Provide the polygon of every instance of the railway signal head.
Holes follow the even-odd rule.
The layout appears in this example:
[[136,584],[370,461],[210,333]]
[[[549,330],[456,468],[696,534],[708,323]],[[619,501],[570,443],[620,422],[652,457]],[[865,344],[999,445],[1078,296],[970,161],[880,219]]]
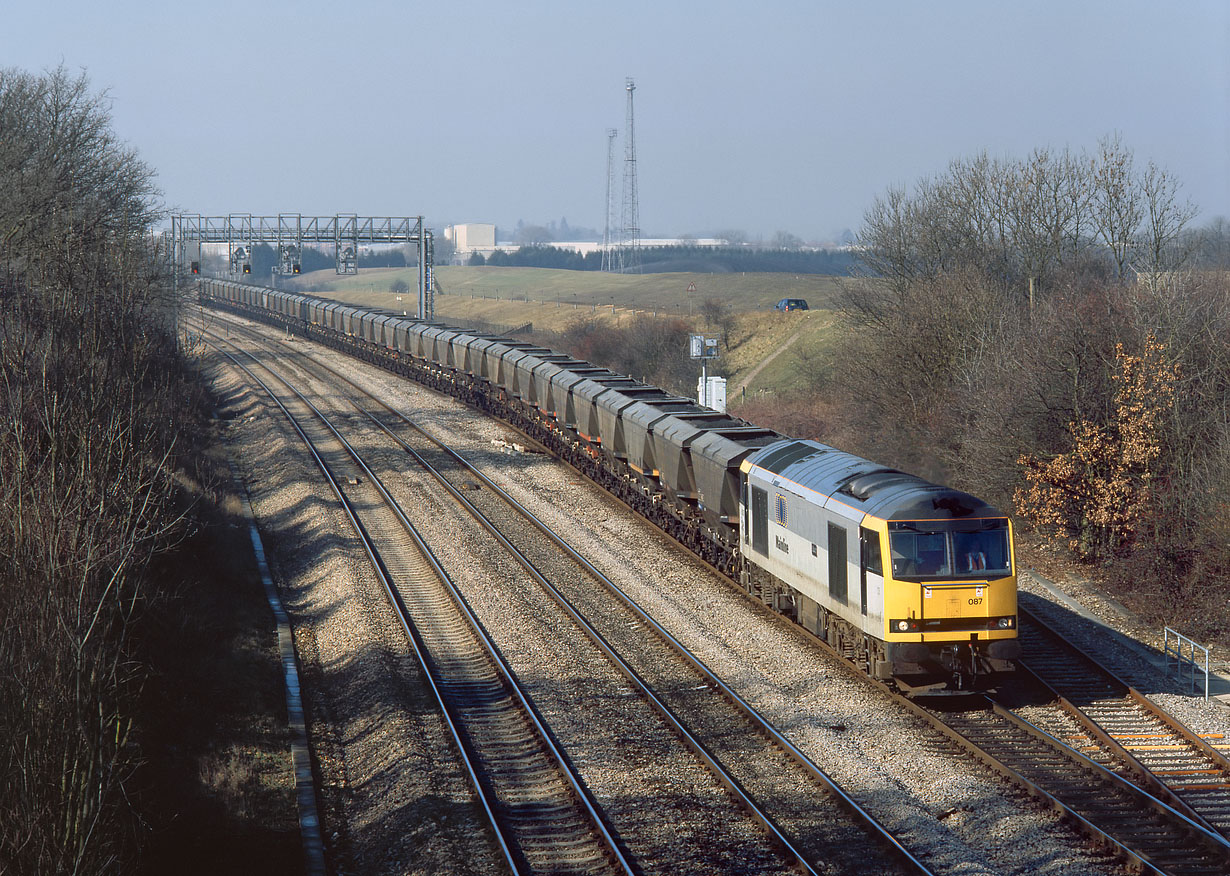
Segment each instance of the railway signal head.
[[200,275],[200,261],[191,261],[191,273],[195,275]]

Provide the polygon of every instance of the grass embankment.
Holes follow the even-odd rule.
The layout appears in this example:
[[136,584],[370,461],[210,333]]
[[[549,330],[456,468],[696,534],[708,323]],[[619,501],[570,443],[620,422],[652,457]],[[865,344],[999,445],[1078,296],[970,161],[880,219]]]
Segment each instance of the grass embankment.
[[[733,316],[728,348],[723,348],[719,366],[728,376],[728,396],[732,406],[743,396],[798,393],[811,385],[818,370],[828,366],[835,319],[831,308],[840,289],[840,277],[770,273],[697,274],[691,273],[628,275],[527,268],[445,266],[435,269],[442,292],[435,300],[437,318],[444,322],[473,320],[497,326],[533,325],[536,331],[561,332],[577,321],[588,319],[624,323],[642,316],[680,317],[696,330],[716,334],[716,326],[707,325],[701,311],[706,301],[717,302]],[[300,286],[355,304],[415,312],[417,268],[401,269],[365,269],[356,276],[340,277],[328,270],[303,276]],[[771,308],[783,296],[808,300],[810,311],[782,313]],[[412,288],[399,303],[389,289],[399,279]]]
[[[723,303],[735,311],[766,310],[783,297],[805,298],[813,308],[829,307],[838,288],[838,277],[773,273],[679,273],[624,275],[607,273],[529,268],[442,266],[434,270],[445,297],[471,300],[486,299],[583,307],[609,308],[679,314],[697,314],[707,298]],[[417,282],[417,268],[399,269],[365,269],[355,276],[339,277],[331,271],[315,272],[302,278],[321,291],[360,293],[364,291],[388,303],[390,285],[400,279],[413,290]]]

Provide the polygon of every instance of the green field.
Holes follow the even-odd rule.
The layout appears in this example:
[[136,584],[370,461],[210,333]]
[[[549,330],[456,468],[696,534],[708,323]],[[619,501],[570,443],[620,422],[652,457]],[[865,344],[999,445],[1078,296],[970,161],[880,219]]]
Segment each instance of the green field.
[[[843,280],[831,276],[766,273],[699,274],[685,273],[630,275],[529,268],[443,266],[434,271],[441,290],[435,301],[436,317],[443,322],[474,320],[494,325],[519,326],[532,323],[536,330],[560,331],[580,319],[624,321],[644,316],[677,316],[699,331],[711,330],[700,314],[705,300],[717,301],[735,314],[729,349],[723,349],[721,363],[729,378],[728,391],[733,402],[746,387],[746,394],[787,392],[798,387],[808,371],[825,366],[836,322],[832,307]],[[401,269],[365,269],[355,276],[339,277],[330,270],[302,276],[297,286],[353,303],[415,313],[417,268]],[[810,311],[782,313],[771,308],[782,297],[807,299]],[[400,279],[412,289],[398,302],[389,288]]]

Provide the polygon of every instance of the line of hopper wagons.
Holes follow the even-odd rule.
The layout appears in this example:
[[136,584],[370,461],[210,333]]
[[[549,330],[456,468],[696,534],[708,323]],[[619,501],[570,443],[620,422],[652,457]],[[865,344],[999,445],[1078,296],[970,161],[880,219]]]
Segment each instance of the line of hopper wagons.
[[201,279],[198,287],[202,303],[225,308],[292,330],[440,390],[507,421],[602,486],[740,585],[746,592],[829,643],[868,674],[911,694],[958,694],[1001,686],[1011,677],[1019,656],[1016,567],[1010,518],[973,496],[878,464],[815,441],[794,439],[701,406],[695,401],[531,343],[433,323],[383,310],[225,280]]

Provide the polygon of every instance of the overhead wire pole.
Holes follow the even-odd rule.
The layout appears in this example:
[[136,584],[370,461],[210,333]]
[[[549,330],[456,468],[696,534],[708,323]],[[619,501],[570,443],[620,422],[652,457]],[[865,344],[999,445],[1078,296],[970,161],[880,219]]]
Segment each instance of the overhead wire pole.
[[607,158],[605,220],[602,255],[602,271],[610,273],[613,269],[613,247],[612,232],[615,153],[615,141],[618,133],[616,128],[608,128],[607,133],[608,143]]
[[432,256],[432,241],[430,232],[421,227],[422,217],[420,217],[420,233],[418,237],[418,279],[419,319],[430,321],[434,318],[434,303],[432,299],[432,278],[431,274]]

